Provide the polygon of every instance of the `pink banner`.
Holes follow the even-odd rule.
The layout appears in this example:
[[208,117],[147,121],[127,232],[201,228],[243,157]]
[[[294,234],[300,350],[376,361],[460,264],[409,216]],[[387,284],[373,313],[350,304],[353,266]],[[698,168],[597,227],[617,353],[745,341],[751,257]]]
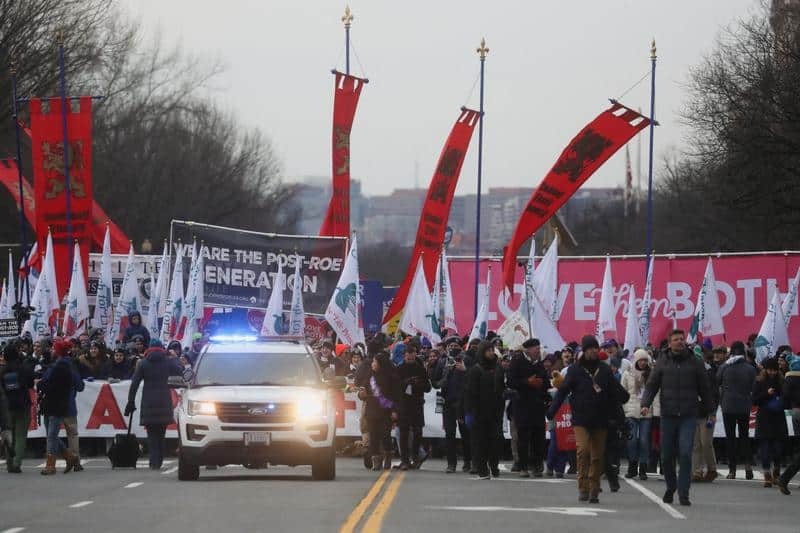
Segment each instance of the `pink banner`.
[[[749,334],[757,333],[775,289],[785,294],[800,265],[800,254],[774,254],[714,257],[713,262],[726,332],[725,339],[720,335],[712,338],[714,344],[746,339]],[[678,328],[689,329],[707,261],[707,256],[687,258],[656,257],[654,268],[651,315],[650,342],[657,343],[666,336],[673,323],[673,309]],[[560,259],[558,267],[558,297],[559,305],[558,328],[565,341],[578,340],[586,333],[594,333],[597,315],[605,259]],[[634,283],[636,295],[636,315],[640,311],[645,282],[645,259],[616,258],[611,260],[618,331],[614,338],[623,343],[630,287]],[[502,290],[502,264],[499,258],[495,261],[481,261],[479,279],[485,280],[487,268],[492,267],[490,295],[490,329],[497,330],[507,315],[518,309],[523,283],[523,268],[518,265],[515,275],[513,299],[505,296]],[[450,265],[457,324],[462,335],[472,327],[474,261],[452,259]],[[800,319],[794,318],[789,323],[790,342],[800,350]],[[796,302],[791,316],[799,314]]]

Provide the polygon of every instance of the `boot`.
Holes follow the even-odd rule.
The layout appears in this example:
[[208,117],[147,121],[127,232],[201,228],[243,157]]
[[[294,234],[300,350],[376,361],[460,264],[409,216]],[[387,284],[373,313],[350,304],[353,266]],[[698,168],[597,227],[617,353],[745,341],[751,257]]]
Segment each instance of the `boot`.
[[630,479],[635,477],[637,473],[638,467],[638,463],[635,461],[629,461],[627,472],[625,475],[625,478]]
[[383,457],[383,469],[386,470],[391,470],[392,466],[392,454],[390,453],[385,453]]
[[647,463],[643,463],[639,465],[639,480],[644,481],[648,480],[647,469]]
[[748,464],[748,465],[745,466],[746,475],[746,479],[751,481],[754,477],[753,473],[752,466]]
[[383,460],[383,456],[379,455],[375,455],[377,456],[372,456],[372,470],[374,471],[378,471],[382,470]]
[[63,458],[65,459],[66,465],[64,472],[64,474],[70,473],[71,471],[75,469],[76,465],[81,464],[77,456],[68,450],[65,449],[63,453]]
[[790,479],[783,479],[787,476],[784,475],[775,480],[775,484],[779,489],[782,494],[786,495],[790,495],[791,493],[788,486]]
[[773,482],[777,481],[780,477],[780,463],[778,463],[773,466],[772,474]]
[[48,453],[46,460],[46,464],[44,468],[40,472],[41,475],[52,475],[56,474],[56,466],[55,468],[56,460],[56,456]]
[[764,485],[763,483],[764,488],[771,488],[773,485],[773,480],[771,471],[767,470],[764,470]]
[[596,504],[600,503],[599,502],[599,491],[595,489],[590,491],[589,503]]

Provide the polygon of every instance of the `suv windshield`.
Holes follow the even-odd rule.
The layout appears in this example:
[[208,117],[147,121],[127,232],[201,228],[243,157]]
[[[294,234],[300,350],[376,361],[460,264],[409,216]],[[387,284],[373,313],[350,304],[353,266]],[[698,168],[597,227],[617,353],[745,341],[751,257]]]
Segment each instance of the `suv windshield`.
[[310,355],[262,353],[207,353],[202,358],[196,372],[195,386],[258,385],[297,386],[314,386],[320,384],[320,377],[318,369]]

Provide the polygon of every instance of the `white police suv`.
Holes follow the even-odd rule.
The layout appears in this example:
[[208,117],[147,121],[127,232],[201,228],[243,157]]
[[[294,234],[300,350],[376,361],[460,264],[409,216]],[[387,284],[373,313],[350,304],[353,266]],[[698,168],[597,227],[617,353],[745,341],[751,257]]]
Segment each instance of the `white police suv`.
[[344,387],[344,378],[325,378],[305,341],[297,340],[231,337],[212,339],[198,358],[194,371],[184,376],[186,389],[175,412],[179,433],[178,480],[197,480],[200,466],[238,464],[247,465],[312,465],[312,478],[319,480],[335,479],[335,420],[334,389]]

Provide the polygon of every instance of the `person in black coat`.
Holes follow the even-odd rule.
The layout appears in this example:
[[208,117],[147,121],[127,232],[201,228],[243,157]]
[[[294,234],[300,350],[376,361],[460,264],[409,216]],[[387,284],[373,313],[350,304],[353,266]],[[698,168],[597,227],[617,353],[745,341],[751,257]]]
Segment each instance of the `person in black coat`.
[[476,449],[477,473],[480,479],[489,479],[489,469],[494,477],[499,477],[499,457],[503,438],[502,427],[504,404],[503,393],[505,389],[504,373],[498,364],[494,344],[487,341],[479,343],[475,352],[477,363],[467,372],[464,400],[466,423],[475,437],[474,442]]
[[548,412],[548,419],[554,419],[560,407],[569,394],[572,414],[572,424],[576,435],[579,501],[587,501],[599,504],[600,478],[604,470],[604,457],[609,421],[617,404],[624,404],[629,399],[627,393],[615,379],[609,366],[599,361],[599,343],[593,335],[587,335],[582,338],[582,352],[577,363],[569,367],[564,381],[559,388]]
[[[792,411],[794,428],[800,427],[800,357],[796,355],[790,354],[786,356],[789,371],[785,375],[782,390],[782,395],[784,408]],[[788,484],[800,469],[800,451],[796,451],[792,457],[787,467],[775,482],[780,491],[785,495],[791,495]]]
[[464,387],[467,371],[473,365],[473,361],[460,347],[461,338],[451,337],[446,342],[446,352],[438,361],[432,377],[433,386],[441,391],[437,393],[442,399],[444,404],[442,410],[443,426],[445,433],[446,456],[448,465],[445,473],[455,473],[457,464],[457,450],[456,429],[460,433],[461,438],[464,464],[462,468],[463,472],[470,472],[472,468],[472,451],[470,430],[466,425],[464,410]]
[[379,351],[369,363],[369,370],[366,375],[357,373],[356,384],[362,388],[359,393],[359,398],[366,403],[365,411],[369,436],[369,453],[372,458],[372,470],[390,469],[393,445],[391,435],[392,421],[396,414],[399,407],[399,380],[396,369],[392,363],[387,351]]
[[136,410],[135,399],[140,383],[144,382],[141,400],[140,424],[146,427],[149,453],[149,467],[154,470],[162,468],[166,427],[174,421],[172,397],[168,383],[168,377],[176,375],[182,375],[183,369],[177,360],[168,358],[160,342],[155,341],[153,346],[145,352],[145,358],[139,362],[130,385],[128,402],[125,409],[125,416],[129,416]]
[[128,325],[125,329],[122,342],[125,344],[132,342],[135,336],[141,336],[144,342],[144,346],[147,347],[150,343],[150,332],[143,324],[141,314],[137,311],[132,311],[128,316]]
[[[718,370],[717,380],[720,390],[720,405],[723,417],[723,423],[725,431],[729,470],[728,479],[735,479],[738,459],[744,457],[746,479],[753,479],[752,462],[752,455],[750,447],[749,424],[751,411],[753,403],[752,394],[755,380],[758,373],[755,367],[748,362],[744,343],[737,341],[731,344],[730,357]],[[737,429],[738,431],[738,449],[737,446]]]
[[772,486],[773,481],[779,479],[783,443],[788,437],[788,429],[784,412],[784,406],[782,397],[783,379],[779,372],[779,366],[776,358],[769,358],[762,361],[763,371],[754,384],[753,401],[758,408],[756,419],[755,437],[759,444],[759,454],[761,459],[764,476],[764,486],[768,488]]
[[424,394],[431,390],[431,386],[424,364],[418,359],[419,347],[416,342],[409,342],[406,346],[403,363],[398,367],[398,371],[401,391],[398,416],[398,421],[401,458],[400,470],[407,470],[411,468],[418,469],[421,464],[419,460],[419,449],[422,439],[422,431],[425,424],[424,413]]
[[7,458],[6,466],[9,473],[21,473],[21,466],[26,447],[27,434],[31,418],[31,401],[30,392],[34,385],[34,372],[29,360],[23,359],[18,349],[18,344],[13,341],[4,347],[3,352],[6,364],[0,371],[0,389],[4,392],[7,399],[9,418],[7,428],[11,431],[12,439],[8,443],[9,447],[13,446],[14,456]]
[[120,348],[115,351],[111,360],[104,365],[102,372],[102,379],[122,381],[131,379],[133,372],[133,368],[131,362],[127,357],[123,349]]
[[532,467],[534,477],[542,477],[544,459],[546,454],[545,417],[551,396],[547,392],[550,388],[550,381],[541,359],[541,348],[539,339],[528,339],[523,345],[523,352],[512,359],[509,371],[509,386],[517,392],[513,401],[512,413],[513,421],[517,428],[520,477],[530,477],[529,467]]

